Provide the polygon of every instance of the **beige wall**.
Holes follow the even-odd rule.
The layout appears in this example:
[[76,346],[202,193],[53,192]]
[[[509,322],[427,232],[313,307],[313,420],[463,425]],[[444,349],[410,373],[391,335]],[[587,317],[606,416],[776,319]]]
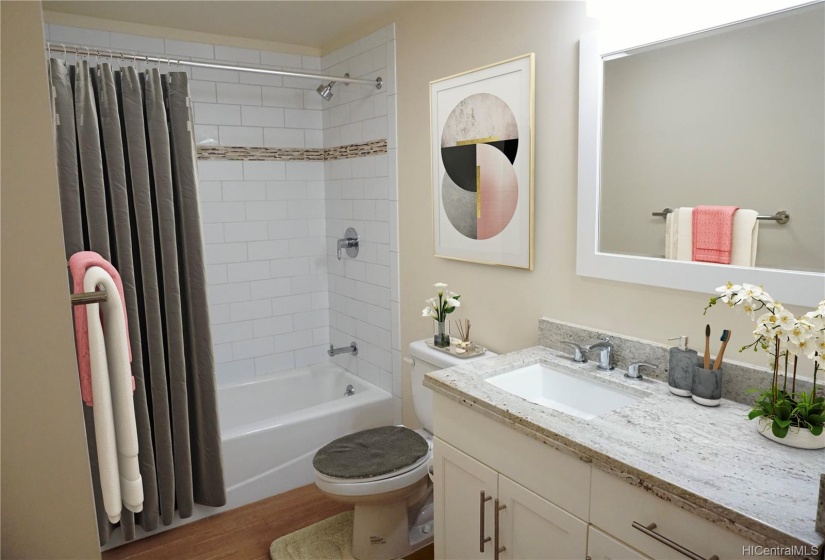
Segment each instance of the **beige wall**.
[[[442,281],[462,295],[462,314],[473,321],[473,339],[503,353],[537,344],[537,318],[544,316],[660,342],[671,336],[690,335],[693,347],[700,347],[706,321],[719,333],[724,328],[733,329],[732,348],[750,342],[751,323],[742,316],[726,309],[713,309],[706,318],[701,315],[708,298],[701,294],[579,277],[575,271],[577,170],[578,38],[596,26],[586,19],[584,2],[426,2],[402,7],[396,14],[398,106],[400,265],[402,345],[432,335],[432,320],[420,317],[425,298],[433,296],[432,283]],[[536,52],[535,181],[535,270],[531,272],[458,262],[433,257],[431,202],[429,114],[429,81],[525,53]],[[409,400],[409,367],[405,364],[405,422],[415,423]],[[730,358],[747,359],[761,365],[763,356],[733,354]]]
[[39,2],[2,2],[2,192],[2,404],[2,557],[7,558],[100,558],[74,349],[50,117],[45,60],[42,51],[43,35]]

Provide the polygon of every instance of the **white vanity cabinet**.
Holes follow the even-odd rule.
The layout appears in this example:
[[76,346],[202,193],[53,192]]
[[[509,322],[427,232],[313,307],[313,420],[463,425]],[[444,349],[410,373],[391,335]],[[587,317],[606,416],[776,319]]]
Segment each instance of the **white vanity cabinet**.
[[[598,469],[592,468],[591,463],[555,449],[486,416],[482,408],[474,410],[436,393],[434,397],[434,454],[435,558],[445,560],[476,559],[506,560],[541,559],[639,560],[643,559],[682,560],[686,557],[725,560],[741,557],[754,543]],[[496,542],[502,551],[496,556]]]
[[[588,524],[436,437],[434,444],[435,502],[436,558],[455,559],[482,558],[560,560],[585,557]],[[500,552],[496,555],[497,545]]]
[[591,560],[649,560],[649,557],[645,556],[604,532],[601,531],[591,524],[588,531],[587,557]]
[[553,449],[463,406],[436,394],[434,400],[434,456],[435,556],[440,559],[495,558],[496,524],[498,520],[498,546],[503,549],[497,557],[503,559],[584,559],[586,554],[590,491],[590,464]]

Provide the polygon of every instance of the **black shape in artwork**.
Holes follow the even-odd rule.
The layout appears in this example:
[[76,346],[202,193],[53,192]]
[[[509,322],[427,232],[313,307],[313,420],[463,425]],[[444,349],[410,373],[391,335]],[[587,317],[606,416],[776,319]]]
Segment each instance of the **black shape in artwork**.
[[463,189],[472,192],[476,192],[476,171],[477,161],[475,144],[468,144],[468,145],[441,147],[441,151],[443,164],[447,174],[454,183]]
[[486,144],[493,146],[499,150],[507,157],[511,164],[514,164],[518,148],[518,138],[512,139],[498,141],[486,142]]

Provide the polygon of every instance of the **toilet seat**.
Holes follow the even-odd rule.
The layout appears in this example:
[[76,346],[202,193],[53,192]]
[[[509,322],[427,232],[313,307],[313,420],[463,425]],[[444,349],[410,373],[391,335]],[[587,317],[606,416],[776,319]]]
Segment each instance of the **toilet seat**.
[[414,484],[427,476],[429,453],[414,467],[400,474],[378,479],[334,479],[321,475],[316,471],[315,483],[320,490],[331,495],[344,496],[369,496],[387,493],[405,488]]
[[366,496],[375,495],[402,489],[412,485],[427,476],[429,465],[432,455],[432,436],[424,430],[417,430],[413,431],[403,426],[397,426],[400,428],[418,434],[428,446],[426,452],[412,463],[389,472],[370,477],[354,478],[344,478],[332,476],[323,473],[315,469],[315,484],[323,491],[332,495],[345,496]]

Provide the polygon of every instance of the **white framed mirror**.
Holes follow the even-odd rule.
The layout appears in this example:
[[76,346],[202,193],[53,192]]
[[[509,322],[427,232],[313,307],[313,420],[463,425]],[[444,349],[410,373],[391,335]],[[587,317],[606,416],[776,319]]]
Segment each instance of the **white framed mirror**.
[[[823,3],[817,2],[668,40],[605,54],[595,33],[581,38],[580,49],[577,275],[708,293],[728,281],[761,284],[784,303],[812,306],[825,298],[825,119],[822,102],[825,85]],[[759,220],[754,266],[728,265],[665,258],[665,219],[655,215],[670,206],[727,205],[754,209],[766,218],[783,209],[792,216],[785,225],[767,219]],[[698,91],[676,102],[664,96],[687,91],[700,80]],[[753,139],[763,137],[762,155]],[[641,131],[653,131],[657,137],[643,137]],[[772,83],[781,85],[771,92],[765,86]]]

